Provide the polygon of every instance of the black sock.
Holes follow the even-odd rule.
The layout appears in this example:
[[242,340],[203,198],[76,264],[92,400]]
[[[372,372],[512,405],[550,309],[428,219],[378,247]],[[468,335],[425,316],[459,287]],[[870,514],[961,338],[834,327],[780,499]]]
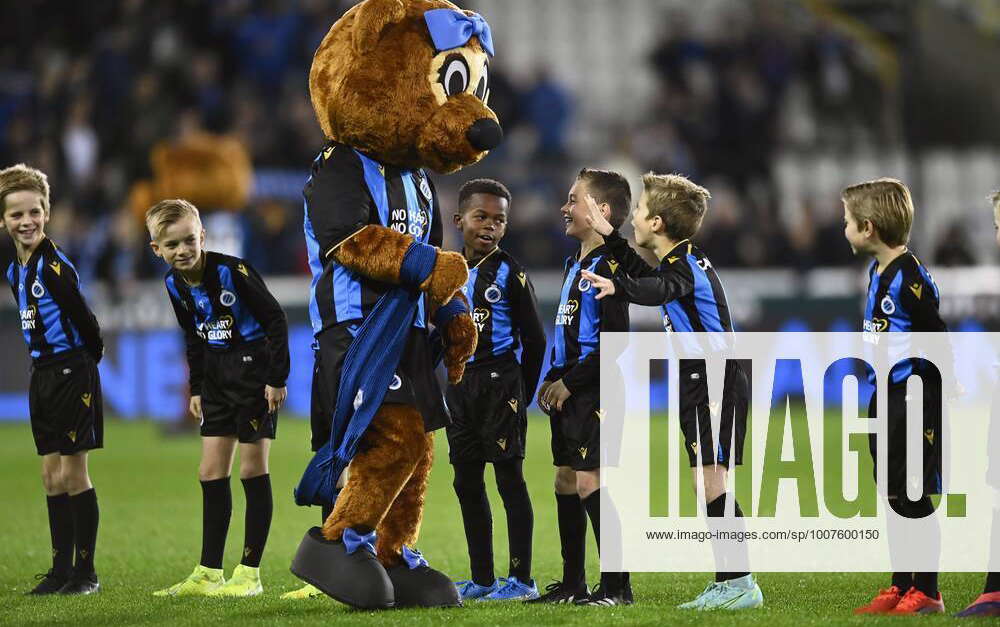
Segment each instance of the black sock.
[[268,536],[273,512],[273,506],[271,484],[269,474],[265,474],[242,480],[246,498],[245,529],[245,537],[242,564],[251,567],[259,567]]
[[932,599],[937,599],[938,595],[938,572],[916,572],[913,576],[914,587]]
[[599,553],[600,553],[600,501],[599,490],[596,490],[581,501],[588,516],[591,523]]
[[1000,572],[988,572],[983,593],[985,594],[1000,591]]
[[562,494],[556,493],[558,522],[563,563],[563,584],[567,586],[586,586],[585,563],[585,553],[586,549],[585,536],[587,526],[585,509],[577,493],[569,494]]
[[[601,490],[596,490],[581,501],[591,522],[598,548],[599,554],[601,546]],[[601,571],[601,584],[608,593],[614,595],[620,593],[623,581],[621,572],[617,571]]]
[[892,572],[892,585],[898,588],[901,594],[905,594],[912,587],[914,587],[914,578],[912,572]]
[[477,585],[490,586],[494,581],[494,560],[492,542],[492,516],[483,478],[485,467],[485,462],[464,462],[454,464],[455,477],[453,484],[460,505],[468,548],[472,579]]
[[52,569],[55,574],[62,576],[69,576],[73,566],[74,540],[74,519],[69,496],[66,492],[55,496],[47,496],[47,503],[49,526],[52,548]]
[[230,487],[230,477],[224,477],[219,479],[201,482],[203,494],[203,529],[201,565],[208,568],[221,569],[223,564],[223,557],[230,519],[232,511],[232,497]]
[[[728,493],[724,493],[706,505],[706,512],[708,517],[724,517]],[[715,582],[722,582],[746,576],[750,572],[740,572],[724,571],[720,570],[715,573]],[[738,518],[743,518],[743,513],[737,501],[734,501],[734,516]]]
[[76,555],[74,570],[77,574],[86,575],[94,575],[94,557],[99,519],[99,512],[96,491],[92,488],[81,493],[69,497],[73,515],[75,554]]
[[494,464],[498,490],[502,499],[507,516],[509,551],[510,556],[509,575],[525,583],[531,580],[533,520],[533,509],[523,475],[522,459],[512,459]]

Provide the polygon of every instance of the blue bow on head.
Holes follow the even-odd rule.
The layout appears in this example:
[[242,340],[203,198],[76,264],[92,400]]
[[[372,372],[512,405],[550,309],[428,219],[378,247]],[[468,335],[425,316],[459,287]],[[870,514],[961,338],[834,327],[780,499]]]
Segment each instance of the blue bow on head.
[[472,36],[477,36],[485,52],[492,58],[494,52],[490,28],[484,18],[477,13],[469,16],[460,11],[449,9],[434,9],[425,12],[424,18],[437,52],[457,48],[465,45]]

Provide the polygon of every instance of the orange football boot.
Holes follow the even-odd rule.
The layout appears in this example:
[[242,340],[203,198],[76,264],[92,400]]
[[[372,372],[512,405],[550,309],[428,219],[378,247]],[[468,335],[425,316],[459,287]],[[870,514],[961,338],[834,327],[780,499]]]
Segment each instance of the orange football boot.
[[855,609],[853,614],[882,614],[887,613],[894,609],[903,598],[902,594],[897,586],[892,586],[888,589],[881,589],[879,593],[869,604]]
[[945,608],[939,591],[936,599],[932,599],[925,594],[912,586],[909,590],[894,608],[887,613],[893,615],[909,615],[939,613],[945,613]]

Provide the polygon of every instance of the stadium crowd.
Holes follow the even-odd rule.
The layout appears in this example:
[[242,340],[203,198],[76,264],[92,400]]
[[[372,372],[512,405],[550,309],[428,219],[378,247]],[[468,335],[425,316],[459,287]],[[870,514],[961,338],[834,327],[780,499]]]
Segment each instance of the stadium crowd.
[[[352,3],[348,0],[190,0],[152,4],[138,0],[68,4],[52,0],[29,4],[7,3],[0,10],[9,41],[0,50],[0,164],[26,162],[49,173],[54,193],[51,232],[67,247],[86,277],[115,281],[139,279],[159,274],[146,246],[143,230],[125,207],[131,183],[149,175],[149,152],[156,142],[200,129],[237,136],[249,149],[258,178],[250,204],[240,217],[244,254],[265,274],[306,273],[300,191],[309,164],[323,143],[306,91],[310,58],[327,28]],[[572,134],[581,124],[578,99],[556,75],[540,67],[530,73],[506,72],[500,55],[491,71],[491,100],[508,136],[529,137],[527,152],[518,144],[496,150],[484,162],[461,177],[437,177],[444,201],[453,202],[458,185],[467,177],[487,174],[506,182],[514,194],[511,252],[533,269],[559,269],[567,251],[557,214],[567,182],[581,165],[604,165],[611,159],[627,160],[631,169],[683,172],[713,190],[712,213],[701,239],[719,266],[791,266],[803,268],[851,263],[847,248],[814,245],[840,235],[841,217],[828,202],[801,209],[806,218],[789,225],[779,218],[772,167],[778,150],[822,144],[834,147],[859,133],[881,141],[893,132],[880,126],[881,86],[862,66],[851,43],[820,23],[804,26],[785,16],[780,2],[771,11],[754,12],[753,20],[719,24],[714,34],[695,33],[681,13],[664,14],[662,36],[645,60],[659,83],[654,100],[627,104],[645,110],[641,123],[621,126],[619,139],[600,154],[579,154]],[[854,98],[860,84],[871,98]],[[944,245],[941,261],[956,257]]]

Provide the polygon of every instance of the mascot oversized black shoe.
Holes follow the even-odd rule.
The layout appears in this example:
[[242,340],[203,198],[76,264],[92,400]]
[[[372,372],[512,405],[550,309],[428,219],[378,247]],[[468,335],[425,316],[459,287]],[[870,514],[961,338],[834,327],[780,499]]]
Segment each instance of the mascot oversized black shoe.
[[395,608],[413,607],[457,607],[462,605],[458,591],[452,580],[445,574],[429,567],[426,561],[417,551],[404,547],[402,552],[405,563],[390,568],[386,571],[393,586],[395,597]]
[[299,546],[291,567],[292,574],[311,584],[336,600],[359,609],[386,609],[394,606],[394,586],[385,570],[375,557],[373,541],[375,533],[360,535],[349,529],[345,530],[342,541],[328,541],[323,537],[321,528],[313,527],[306,534]]

